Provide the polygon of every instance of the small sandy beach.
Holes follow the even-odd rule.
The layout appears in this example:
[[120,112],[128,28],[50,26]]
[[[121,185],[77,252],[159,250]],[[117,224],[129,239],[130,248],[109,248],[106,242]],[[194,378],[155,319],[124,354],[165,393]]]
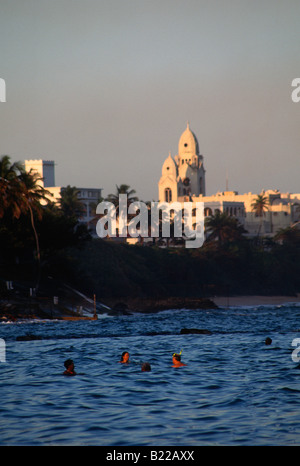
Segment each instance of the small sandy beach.
[[297,294],[297,296],[243,296],[221,297],[215,297],[211,298],[216,305],[221,307],[238,306],[244,306],[267,305],[280,305],[280,304],[300,302],[300,294]]

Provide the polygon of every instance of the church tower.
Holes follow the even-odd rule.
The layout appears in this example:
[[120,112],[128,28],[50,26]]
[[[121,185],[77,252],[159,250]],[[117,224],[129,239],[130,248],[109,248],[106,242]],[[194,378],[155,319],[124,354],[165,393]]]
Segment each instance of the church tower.
[[178,149],[178,154],[173,158],[170,153],[162,168],[162,175],[159,182],[159,202],[169,202],[189,200],[194,196],[197,197],[201,195],[205,196],[205,172],[203,164],[203,156],[200,154],[198,141],[195,135],[190,129],[188,122],[186,130],[182,134],[179,140]]

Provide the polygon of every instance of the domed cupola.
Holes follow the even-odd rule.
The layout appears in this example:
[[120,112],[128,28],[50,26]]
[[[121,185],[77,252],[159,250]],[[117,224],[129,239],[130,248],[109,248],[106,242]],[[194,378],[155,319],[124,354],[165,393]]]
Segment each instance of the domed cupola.
[[163,163],[161,176],[158,184],[159,192],[159,202],[171,202],[176,201],[185,202],[185,198],[188,196],[192,197],[205,196],[205,172],[203,164],[203,156],[200,154],[198,141],[195,135],[190,129],[187,123],[187,128],[182,134],[179,141],[179,145],[178,154],[173,158],[170,153]]
[[187,127],[185,131],[182,134],[179,141],[178,149],[178,153],[179,157],[185,156],[186,155],[195,154],[199,155],[199,146],[198,141],[194,133],[190,130],[189,125],[189,123],[187,123]]
[[163,177],[165,175],[169,176],[173,178],[176,178],[177,174],[177,168],[174,160],[171,155],[171,153],[169,153],[169,155],[165,161],[162,168],[162,173]]

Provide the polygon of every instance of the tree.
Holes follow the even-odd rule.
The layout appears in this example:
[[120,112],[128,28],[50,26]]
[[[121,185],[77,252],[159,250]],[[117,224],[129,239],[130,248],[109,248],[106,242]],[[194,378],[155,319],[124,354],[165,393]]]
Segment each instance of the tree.
[[42,180],[37,173],[31,170],[27,173],[19,161],[11,165],[9,156],[3,156],[0,162],[0,218],[3,218],[5,214],[9,214],[12,218],[19,219],[22,214],[30,213],[30,220],[35,239],[38,265],[38,273],[36,287],[37,289],[39,285],[40,273],[40,253],[39,240],[35,225],[34,212],[41,218],[42,216],[42,209],[41,201],[48,202],[48,196],[52,195],[38,183]]
[[300,231],[297,227],[297,225],[293,225],[295,226],[291,226],[284,228],[280,229],[277,233],[274,238],[274,240],[280,243],[293,246],[293,247],[298,246],[299,248],[300,244]]
[[68,217],[73,217],[78,219],[83,216],[84,212],[84,206],[78,197],[79,190],[75,187],[68,186],[62,190],[59,205],[64,214]]
[[19,195],[21,212],[24,213],[29,212],[32,229],[34,233],[36,248],[38,268],[38,273],[36,285],[36,290],[39,287],[41,263],[39,240],[35,224],[34,213],[36,213],[40,221],[43,213],[42,201],[48,202],[51,193],[38,183],[43,179],[38,174],[31,169],[29,172],[23,171],[20,174],[13,182],[15,186],[17,194]]
[[3,155],[1,159],[0,160],[0,180],[3,179],[8,180],[8,181],[15,178],[17,174],[23,170],[23,166],[22,166],[21,162],[16,162],[12,164],[11,165],[10,157],[7,155]]
[[260,224],[258,232],[258,237],[260,234],[262,225],[262,221],[264,214],[265,216],[265,211],[269,209],[268,206],[269,202],[267,197],[263,194],[259,194],[261,195],[258,195],[254,202],[252,202],[251,207],[252,207],[252,211],[254,211],[256,217],[260,217]]
[[10,156],[4,155],[0,160],[0,200],[1,198],[0,207],[0,218],[4,218],[3,217],[8,209],[11,210],[13,217],[17,218],[21,215],[20,200],[18,195],[18,191],[15,191],[13,184],[19,174],[23,168],[20,162],[16,162],[11,165]]
[[[128,222],[135,215],[127,215],[129,205],[133,202],[138,201],[138,197],[137,197],[133,195],[137,192],[133,189],[130,189],[130,186],[126,184],[122,184],[119,186],[116,185],[116,193],[114,194],[109,194],[107,198],[105,200],[112,203],[115,207],[116,211],[116,216],[120,224],[120,222],[122,218],[124,222],[126,217],[127,221]],[[121,213],[119,207],[119,198],[120,194],[127,195],[127,211],[124,218],[123,219],[124,215],[120,216]]]
[[218,246],[221,247],[226,243],[236,241],[241,239],[244,232],[246,232],[242,225],[238,221],[235,217],[230,217],[227,213],[218,211],[213,215],[205,218],[205,229],[208,233],[207,242],[217,241]]
[[119,200],[119,195],[122,194],[126,194],[127,196],[127,206],[133,202],[138,201],[138,197],[137,197],[133,195],[137,193],[134,189],[130,189],[130,185],[122,184],[119,186],[116,185],[116,193],[114,194],[109,194],[105,201],[107,201],[112,202],[116,207],[118,212]]

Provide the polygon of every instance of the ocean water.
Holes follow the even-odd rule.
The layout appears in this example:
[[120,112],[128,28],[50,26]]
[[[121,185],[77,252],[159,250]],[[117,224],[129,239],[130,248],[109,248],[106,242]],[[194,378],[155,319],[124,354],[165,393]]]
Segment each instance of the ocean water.
[[[13,445],[181,446],[226,445],[300,445],[300,371],[294,339],[300,338],[300,305],[291,303],[281,306],[239,307],[214,310],[172,310],[146,315],[116,316],[100,315],[97,321],[68,322],[64,321],[41,321],[6,323],[0,323],[0,337],[5,345],[5,356],[0,363],[0,445]],[[66,358],[73,358],[77,373],[75,377],[62,376]],[[181,328],[197,328],[211,330],[211,335],[180,335]],[[172,353],[181,351],[186,367],[172,368]],[[121,353],[126,350],[130,353],[130,365],[119,364]],[[17,336],[36,335],[40,340],[18,341]],[[147,360],[151,365],[151,372],[141,372],[141,364]],[[265,337],[273,338],[270,346],[265,345]]]

